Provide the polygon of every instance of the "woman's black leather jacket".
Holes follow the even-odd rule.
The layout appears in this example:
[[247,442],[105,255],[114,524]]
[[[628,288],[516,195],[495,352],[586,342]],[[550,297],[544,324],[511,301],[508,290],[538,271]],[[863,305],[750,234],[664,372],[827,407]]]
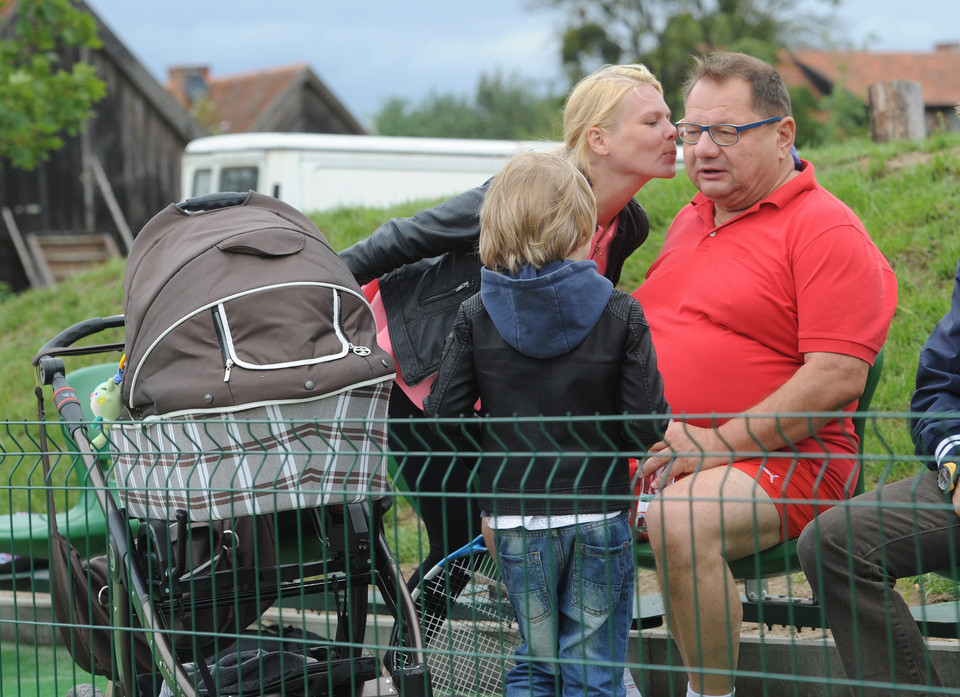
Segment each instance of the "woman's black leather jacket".
[[[340,255],[361,285],[378,278],[387,317],[387,325],[400,373],[408,384],[416,385],[437,372],[444,340],[451,331],[460,303],[479,290],[481,264],[477,250],[479,235],[479,208],[491,181],[408,218],[395,218],[385,223],[367,238],[342,251]],[[645,241],[650,230],[647,214],[635,199],[620,212],[616,236],[611,242],[608,254],[606,276],[617,285],[625,259]]]

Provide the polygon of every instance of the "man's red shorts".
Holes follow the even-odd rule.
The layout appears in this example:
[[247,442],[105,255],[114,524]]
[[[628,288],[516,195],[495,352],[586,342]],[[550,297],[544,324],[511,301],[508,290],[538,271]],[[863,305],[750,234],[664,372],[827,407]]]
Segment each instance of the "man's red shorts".
[[[820,460],[778,458],[762,460],[751,459],[735,462],[729,465],[748,474],[764,489],[778,509],[781,520],[781,541],[798,537],[806,525],[819,513],[848,498],[856,484],[856,478],[848,482],[837,475],[837,468],[824,468]],[[634,491],[640,506],[634,509],[633,521],[640,529],[644,527],[642,513],[646,508],[640,501],[649,497],[651,481],[656,477],[652,475],[636,481]],[[630,459],[630,477],[635,476],[638,464],[637,460]]]

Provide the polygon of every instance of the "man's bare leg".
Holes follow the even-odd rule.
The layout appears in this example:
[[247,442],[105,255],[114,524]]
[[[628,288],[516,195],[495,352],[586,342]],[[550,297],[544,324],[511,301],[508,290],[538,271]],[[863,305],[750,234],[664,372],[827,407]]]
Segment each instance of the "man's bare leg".
[[648,532],[657,563],[659,580],[667,608],[669,625],[688,671],[691,688],[704,695],[726,695],[732,691],[739,652],[742,607],[739,591],[725,559],[738,559],[757,549],[765,549],[779,542],[781,522],[777,509],[770,498],[749,475],[731,467],[721,466],[691,475],[670,485],[652,502],[647,514]]

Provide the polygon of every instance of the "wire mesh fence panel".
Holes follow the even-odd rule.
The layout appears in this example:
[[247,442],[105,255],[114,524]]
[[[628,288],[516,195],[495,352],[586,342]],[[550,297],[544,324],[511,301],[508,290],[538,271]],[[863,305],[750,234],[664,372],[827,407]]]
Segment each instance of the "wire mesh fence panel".
[[[11,465],[8,490],[11,501],[22,476],[29,510],[32,488],[43,493],[43,511],[9,514],[11,547],[18,562],[36,560],[31,573],[9,578],[14,591],[23,581],[35,596],[39,566],[48,566],[53,602],[46,615],[58,628],[67,653],[83,671],[116,683],[122,694],[327,694],[366,685],[389,694],[394,688],[382,680],[374,643],[365,643],[369,602],[374,591],[386,599],[397,620],[408,610],[407,627],[417,627],[396,563],[385,543],[382,524],[386,486],[385,450],[379,446],[386,426],[346,416],[322,422],[231,418],[167,421],[161,435],[133,454],[127,444],[120,456],[131,458],[128,468],[115,467],[116,438],[98,455],[80,442],[60,444],[37,424],[24,424],[24,433],[41,434],[30,448],[5,448],[4,465]],[[416,664],[411,670],[391,677],[390,684],[405,684],[412,695],[423,691],[424,669]],[[183,444],[203,442],[205,459]],[[139,497],[133,507],[124,506],[134,489]],[[318,488],[315,471],[326,477]],[[319,487],[324,505],[315,505]],[[87,507],[87,494],[99,505]],[[59,515],[46,516],[47,505]]]
[[[158,644],[169,645],[190,689],[203,694],[208,683],[235,693],[329,694],[350,685],[378,694],[418,695],[428,683],[434,694],[500,694],[518,674],[543,671],[557,684],[630,670],[644,695],[684,695],[691,673],[717,671],[735,677],[738,694],[821,695],[920,691],[914,683],[940,681],[936,694],[960,694],[960,604],[956,512],[905,437],[910,414],[872,413],[864,418],[865,448],[850,431],[853,469],[844,468],[838,455],[757,448],[680,453],[705,463],[674,482],[668,465],[651,491],[652,477],[643,478],[644,447],[622,448],[619,433],[635,428],[641,417],[420,420],[407,431],[423,440],[386,442],[393,423],[344,417],[237,419],[171,419],[149,432],[108,431],[114,449],[84,453],[58,423],[6,422],[0,431],[0,580],[1,694],[66,695],[75,685],[116,686],[138,695],[177,693],[177,673],[157,658]],[[694,506],[731,511],[762,519],[772,506],[792,540],[737,534],[717,548],[730,572],[718,584],[733,602],[723,626],[698,625],[698,645],[677,646],[672,629],[684,612],[698,622],[712,596],[696,583],[674,597],[671,573],[706,582],[708,561],[690,553],[707,534],[701,528],[657,525],[664,500],[694,516]],[[623,514],[636,524],[639,489],[649,492],[647,541],[631,532],[628,607],[634,621],[622,638],[627,658],[616,664],[561,648],[584,643],[597,626],[619,641],[598,619],[616,576],[614,556],[593,546],[586,533],[591,525],[606,531]],[[490,549],[478,542],[454,554],[481,532],[478,519],[456,540],[450,527],[440,541],[429,536],[422,520],[442,500],[450,509],[480,511],[493,523]],[[784,460],[784,490],[728,488],[733,479],[708,474],[714,461],[761,461],[754,481],[769,475],[762,465]],[[443,476],[417,480],[406,468],[416,457],[465,468],[465,483],[458,488]],[[691,660],[716,633],[736,632],[736,643],[716,668]],[[527,449],[479,448],[479,428],[496,442],[498,433],[523,434]],[[551,478],[589,468],[604,475],[567,486],[550,487]],[[818,461],[807,495],[795,495],[790,483],[811,460]],[[536,620],[558,607],[574,621],[545,633]],[[59,615],[49,595],[63,571],[73,573]],[[917,648],[918,676],[898,673],[898,657]],[[794,508],[813,511],[798,550]],[[532,534],[555,535],[572,529],[571,544],[533,542]],[[434,543],[443,562],[418,571]],[[337,478],[324,478],[331,454],[341,457]],[[95,462],[105,472],[106,491],[89,477]],[[718,487],[707,495],[692,483],[713,476]],[[569,549],[572,584],[565,585],[559,573]],[[868,568],[880,572],[873,588],[858,582]],[[922,541],[937,520],[937,552]],[[61,540],[51,535],[47,513],[52,503]],[[518,528],[521,554],[503,542]],[[536,644],[543,635],[557,646],[551,655]],[[845,414],[804,414],[815,423]],[[844,504],[860,481],[865,496]],[[536,470],[543,485],[529,488],[527,476]],[[602,433],[610,447],[586,446]],[[904,542],[896,549],[888,544],[893,532]],[[872,540],[872,555],[856,553]],[[846,474],[830,482],[831,467]],[[127,464],[117,468],[116,447]],[[727,415],[703,415],[719,423]]]

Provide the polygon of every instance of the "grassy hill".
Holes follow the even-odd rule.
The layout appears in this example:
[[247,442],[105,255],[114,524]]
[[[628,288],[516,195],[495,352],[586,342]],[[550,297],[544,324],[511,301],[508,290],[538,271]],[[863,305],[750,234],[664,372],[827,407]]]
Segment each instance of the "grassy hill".
[[[913,385],[918,351],[935,323],[948,308],[960,247],[960,135],[939,135],[921,142],[878,145],[862,141],[802,153],[816,165],[818,180],[856,210],[897,274],[900,290],[899,304],[886,347],[884,375],[873,404],[874,411],[906,412]],[[8,422],[36,419],[32,356],[45,341],[67,326],[89,317],[123,313],[122,260],[67,281],[55,289],[0,297],[0,414]],[[626,262],[621,287],[629,292],[641,283],[646,268],[655,257],[671,218],[695,191],[686,176],[682,174],[672,181],[653,180],[638,197],[651,215],[651,239]],[[413,204],[386,210],[342,210],[313,217],[338,250],[365,236],[390,216],[411,214],[423,206]],[[39,474],[33,464],[7,456],[0,467],[4,493],[0,500],[0,512],[21,509],[26,492],[17,488]],[[889,420],[867,438],[867,452],[912,453],[907,430],[902,420]],[[4,434],[0,429],[0,446],[7,454],[21,449],[10,437],[12,423]],[[914,472],[915,462],[895,463],[893,477]],[[884,463],[867,470],[867,487],[876,483]],[[104,358],[76,358],[68,364],[72,369]],[[97,340],[117,340],[116,336],[100,336]],[[42,508],[42,500],[35,499],[32,506]]]

